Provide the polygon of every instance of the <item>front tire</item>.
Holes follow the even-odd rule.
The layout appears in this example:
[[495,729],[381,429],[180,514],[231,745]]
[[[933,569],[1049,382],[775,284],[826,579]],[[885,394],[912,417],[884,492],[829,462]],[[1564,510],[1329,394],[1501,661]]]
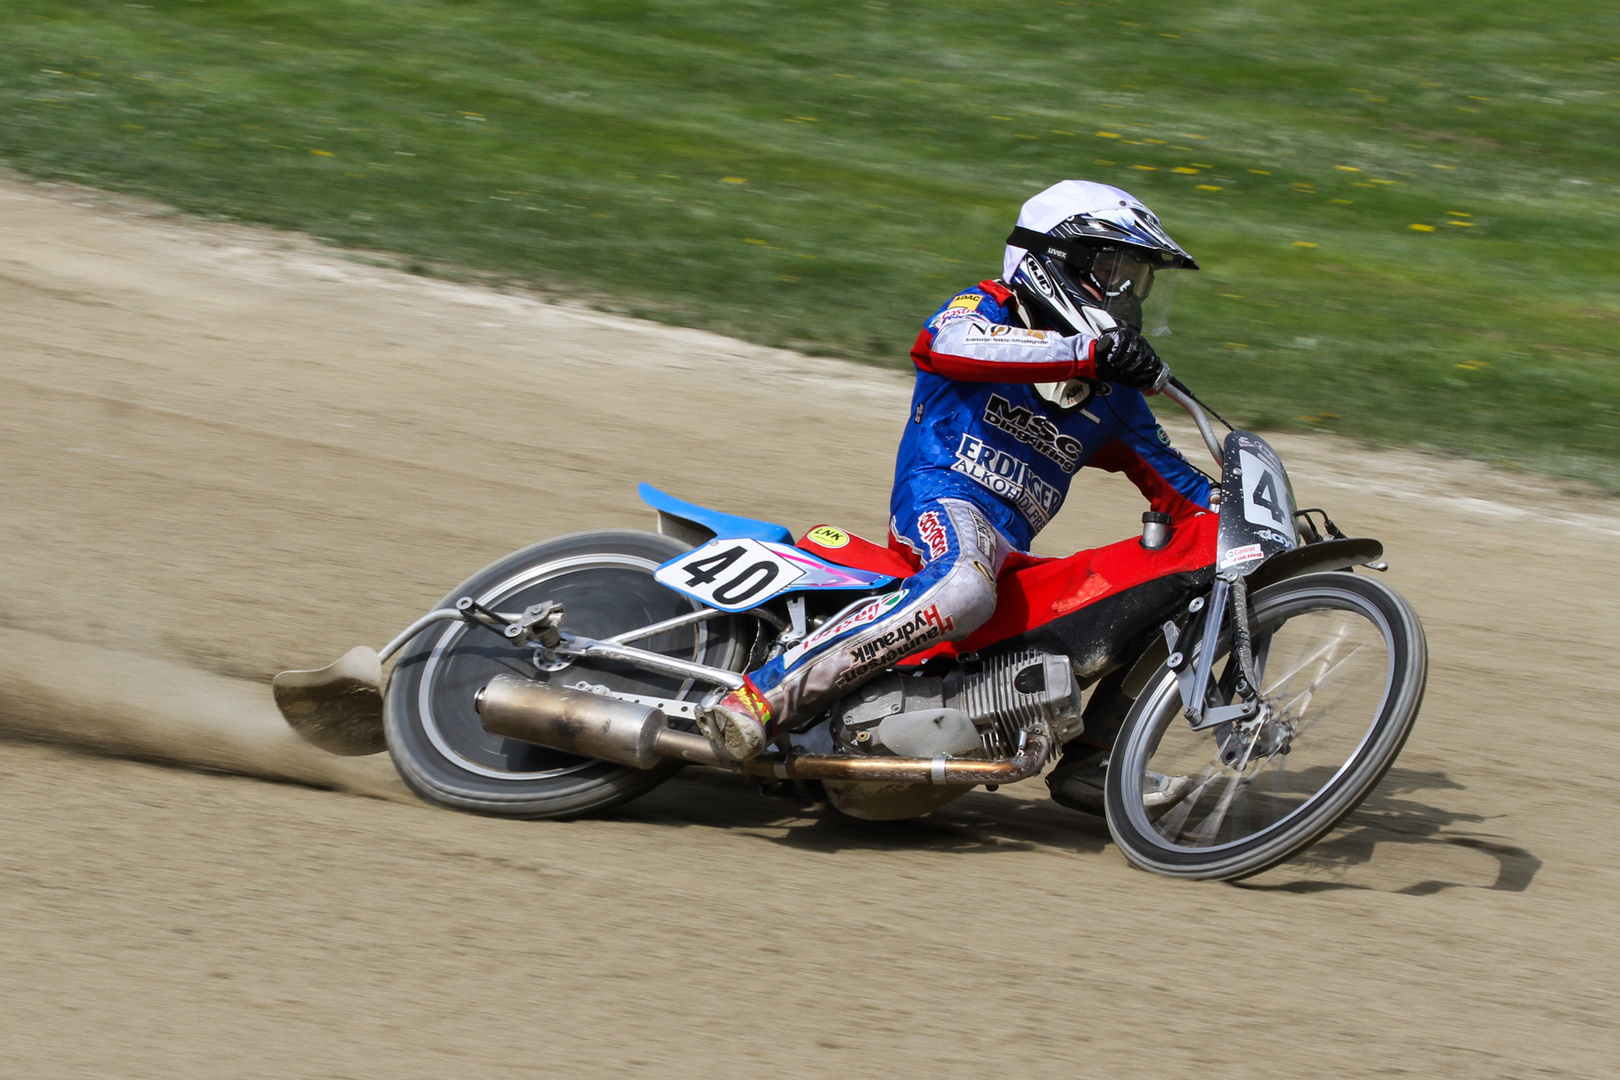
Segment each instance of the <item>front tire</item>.
[[[1139,868],[1174,877],[1229,881],[1256,874],[1292,857],[1325,835],[1369,794],[1396,759],[1416,718],[1426,685],[1427,651],[1421,622],[1396,591],[1365,576],[1333,571],[1299,577],[1260,590],[1252,596],[1251,628],[1266,711],[1247,725],[1228,724],[1194,733],[1185,719],[1177,674],[1162,665],[1149,680],[1123,724],[1109,761],[1105,789],[1108,827],[1123,854]],[[1143,794],[1156,788],[1150,772],[1173,778],[1188,777],[1187,794],[1167,809],[1150,807]],[[1228,633],[1216,644],[1218,683],[1226,701],[1238,676]]]
[[[671,759],[645,771],[572,755],[485,732],[473,705],[474,694],[495,675],[505,673],[571,687],[581,681],[621,692],[674,700],[694,700],[708,687],[611,662],[577,661],[557,672],[539,672],[531,661],[531,650],[475,624],[454,621],[425,630],[403,650],[390,678],[385,700],[384,732],[396,768],[405,782],[425,800],[451,808],[499,816],[549,818],[596,813],[643,795],[678,771],[681,763]],[[452,591],[439,606],[446,608],[465,595],[494,611],[516,612],[547,599],[564,602],[564,630],[598,639],[692,611],[696,604],[656,583],[651,576],[657,567],[690,546],[658,534],[618,530],[574,534],[529,547],[486,567]],[[633,643],[638,647],[736,671],[745,657],[734,617],[724,616]]]

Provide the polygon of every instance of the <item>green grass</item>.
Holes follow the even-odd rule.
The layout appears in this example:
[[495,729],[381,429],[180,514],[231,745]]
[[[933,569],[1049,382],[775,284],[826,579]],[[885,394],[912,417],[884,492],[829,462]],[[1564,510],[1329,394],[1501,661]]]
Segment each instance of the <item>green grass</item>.
[[1167,359],[1224,412],[1255,426],[1334,430],[1366,439],[1439,448],[1620,487],[1619,299],[1620,53],[1611,5],[1472,0],[1416,8],[1392,0],[1079,3],[522,0],[9,0],[0,15],[0,160],[26,173],[150,195],[190,212],[306,230],[333,243],[397,253],[402,263],[526,284],[623,311],[827,354],[900,364],[921,320],[956,288],[999,272],[1001,243],[1022,199],[1061,177],[1117,182],[1143,197],[1207,269],[1183,280]]

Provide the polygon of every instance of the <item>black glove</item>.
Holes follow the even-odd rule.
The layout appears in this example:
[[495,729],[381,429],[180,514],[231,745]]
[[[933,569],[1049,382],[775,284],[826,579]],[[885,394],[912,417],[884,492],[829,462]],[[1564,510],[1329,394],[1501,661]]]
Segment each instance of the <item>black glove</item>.
[[1094,354],[1095,367],[1100,378],[1138,389],[1148,389],[1157,382],[1165,366],[1148,342],[1132,327],[1121,325],[1109,331],[1097,339]]

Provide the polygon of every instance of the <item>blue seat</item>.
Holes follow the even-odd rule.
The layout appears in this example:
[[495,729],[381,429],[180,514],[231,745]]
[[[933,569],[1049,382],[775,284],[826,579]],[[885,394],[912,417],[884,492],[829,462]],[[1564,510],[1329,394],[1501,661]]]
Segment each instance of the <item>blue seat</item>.
[[748,539],[793,545],[794,537],[786,527],[773,523],[733,515],[705,508],[673,497],[644,482],[638,485],[638,492],[643,501],[661,513],[716,536]]

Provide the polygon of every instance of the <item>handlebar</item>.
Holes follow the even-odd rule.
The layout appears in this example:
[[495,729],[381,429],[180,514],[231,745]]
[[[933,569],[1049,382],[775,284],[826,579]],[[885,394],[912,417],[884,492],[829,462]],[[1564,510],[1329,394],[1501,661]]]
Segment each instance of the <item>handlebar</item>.
[[1170,374],[1169,368],[1165,367],[1159,382],[1158,390],[1185,410],[1195,422],[1201,436],[1218,467],[1224,469],[1224,456],[1221,442],[1217,437],[1206,413],[1192,397],[1186,387]]

